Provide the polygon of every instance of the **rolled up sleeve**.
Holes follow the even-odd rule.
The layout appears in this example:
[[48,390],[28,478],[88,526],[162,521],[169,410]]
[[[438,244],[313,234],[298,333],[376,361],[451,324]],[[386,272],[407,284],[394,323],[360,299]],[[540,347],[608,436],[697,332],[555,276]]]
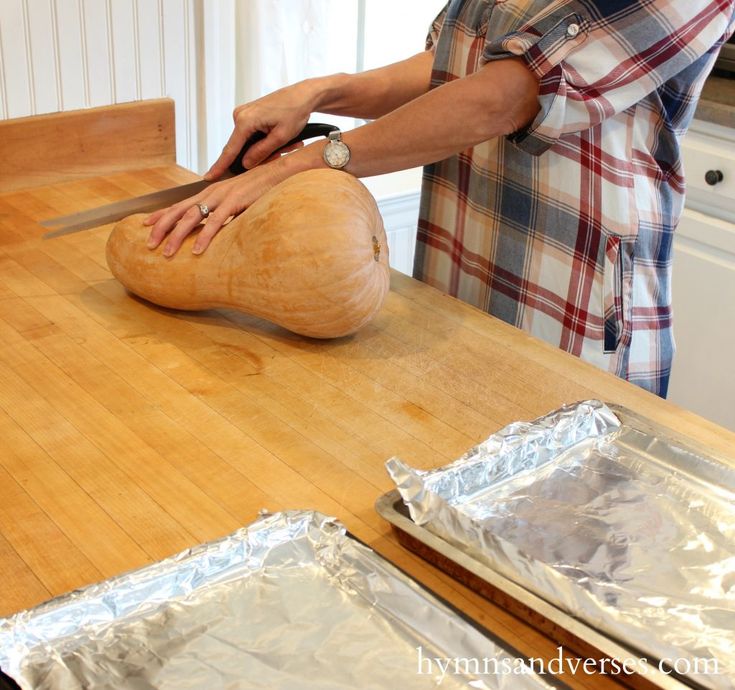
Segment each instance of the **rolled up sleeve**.
[[425,45],[425,50],[431,50],[435,45],[444,22],[448,10],[449,2],[448,2],[439,13],[433,21],[427,34]]
[[[565,135],[586,130],[640,102],[664,83],[704,57],[714,55],[733,28],[733,0],[700,1],[694,0],[607,0],[564,0],[555,2],[511,33],[495,36],[489,31],[483,54],[484,62],[520,55],[539,79],[539,100],[541,108],[532,125],[509,136],[516,145],[531,154],[540,155]],[[496,3],[494,11],[504,11],[503,3]]]

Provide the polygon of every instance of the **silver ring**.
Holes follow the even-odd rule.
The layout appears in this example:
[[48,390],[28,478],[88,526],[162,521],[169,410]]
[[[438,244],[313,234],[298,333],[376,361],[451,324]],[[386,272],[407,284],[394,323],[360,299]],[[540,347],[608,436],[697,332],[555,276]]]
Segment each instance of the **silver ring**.
[[202,217],[202,219],[206,219],[209,215],[210,211],[206,203],[202,202],[200,202],[195,204],[198,208]]

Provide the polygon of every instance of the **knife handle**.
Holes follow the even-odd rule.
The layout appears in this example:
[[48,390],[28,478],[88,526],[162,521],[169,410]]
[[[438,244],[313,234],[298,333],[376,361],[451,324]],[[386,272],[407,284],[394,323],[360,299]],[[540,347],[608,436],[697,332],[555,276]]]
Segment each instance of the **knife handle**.
[[[286,143],[280,148],[285,148],[301,141],[320,136],[326,137],[330,132],[338,130],[338,126],[321,123],[308,123],[298,135]],[[247,171],[242,164],[242,159],[248,149],[253,145],[267,136],[263,131],[257,131],[247,139],[238,155],[228,169],[232,175],[237,175]]]

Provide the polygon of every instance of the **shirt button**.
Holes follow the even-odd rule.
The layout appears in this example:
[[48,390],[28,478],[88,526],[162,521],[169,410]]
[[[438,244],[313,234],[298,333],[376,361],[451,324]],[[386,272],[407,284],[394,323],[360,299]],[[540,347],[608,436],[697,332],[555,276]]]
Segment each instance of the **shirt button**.
[[574,23],[569,25],[567,29],[567,33],[568,37],[572,38],[576,37],[579,33],[580,32],[580,28],[578,24]]

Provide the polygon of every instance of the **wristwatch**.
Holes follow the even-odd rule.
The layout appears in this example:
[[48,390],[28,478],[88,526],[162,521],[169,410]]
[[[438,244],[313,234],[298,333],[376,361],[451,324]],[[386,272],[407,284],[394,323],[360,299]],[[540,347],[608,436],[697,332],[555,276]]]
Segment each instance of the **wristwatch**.
[[345,167],[350,160],[351,154],[349,147],[342,141],[342,134],[338,129],[329,133],[328,137],[328,141],[323,151],[323,158],[326,164],[332,168],[337,169],[341,169]]

